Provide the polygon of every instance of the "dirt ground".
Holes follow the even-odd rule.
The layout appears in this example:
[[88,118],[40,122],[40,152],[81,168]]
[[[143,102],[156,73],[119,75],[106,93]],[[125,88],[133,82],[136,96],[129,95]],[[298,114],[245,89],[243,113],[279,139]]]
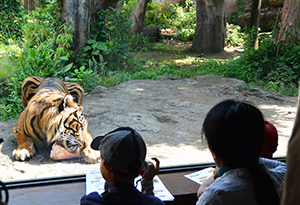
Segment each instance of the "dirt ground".
[[[245,82],[234,79],[222,78],[215,76],[198,76],[188,79],[181,79],[162,77],[157,80],[137,80],[129,81],[113,87],[97,87],[90,93],[86,94],[83,104],[84,112],[89,124],[88,130],[93,137],[107,132],[119,126],[129,126],[137,130],[144,138],[148,147],[147,158],[158,157],[161,162],[161,167],[176,165],[191,164],[203,162],[212,162],[212,158],[205,145],[200,139],[201,125],[205,116],[209,109],[222,100],[231,98],[253,102],[261,109],[266,119],[277,127],[279,135],[279,146],[275,156],[285,156],[287,151],[287,145],[292,129],[297,107],[297,97],[284,97],[277,93],[270,93],[257,89],[243,90]],[[56,161],[49,158],[50,148],[43,145],[38,146],[37,154],[30,161],[20,162],[12,159],[12,150],[18,147],[12,131],[15,121],[0,122],[0,138],[4,140],[0,145],[0,180],[6,181],[77,174],[83,174],[89,169],[99,169],[99,164],[88,164],[81,159]]]

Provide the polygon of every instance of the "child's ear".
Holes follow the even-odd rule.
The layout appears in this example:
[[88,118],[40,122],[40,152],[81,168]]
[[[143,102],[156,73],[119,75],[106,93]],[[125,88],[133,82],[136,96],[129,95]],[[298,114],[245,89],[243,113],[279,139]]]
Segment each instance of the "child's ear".
[[113,168],[107,163],[108,162],[104,160],[103,164],[107,172],[111,172]]
[[211,146],[209,146],[209,149],[211,153],[214,160],[215,162],[217,160],[217,156],[214,151],[213,151]]

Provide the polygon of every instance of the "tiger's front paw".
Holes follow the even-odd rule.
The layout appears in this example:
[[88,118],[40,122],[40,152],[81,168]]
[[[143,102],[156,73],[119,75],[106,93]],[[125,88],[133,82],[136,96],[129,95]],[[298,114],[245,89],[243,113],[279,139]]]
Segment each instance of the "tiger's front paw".
[[100,155],[100,152],[97,152],[89,147],[88,147],[84,149],[83,152],[83,158],[86,162],[91,163],[97,163],[97,159]]
[[24,161],[31,158],[35,153],[35,149],[33,146],[33,149],[27,148],[19,149],[15,149],[12,153],[13,158],[16,160],[20,161]]

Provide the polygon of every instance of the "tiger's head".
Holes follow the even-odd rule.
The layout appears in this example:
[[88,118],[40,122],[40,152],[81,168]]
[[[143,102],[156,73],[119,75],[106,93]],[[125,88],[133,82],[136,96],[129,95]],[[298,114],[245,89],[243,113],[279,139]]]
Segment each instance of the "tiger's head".
[[52,143],[56,142],[70,153],[82,153],[84,149],[91,145],[89,145],[91,137],[87,130],[88,124],[83,114],[83,110],[82,106],[77,103],[73,101],[73,97],[71,95],[67,95],[64,99],[62,103],[58,106],[59,114],[55,117],[53,121],[50,122],[48,132],[47,139],[48,143]]

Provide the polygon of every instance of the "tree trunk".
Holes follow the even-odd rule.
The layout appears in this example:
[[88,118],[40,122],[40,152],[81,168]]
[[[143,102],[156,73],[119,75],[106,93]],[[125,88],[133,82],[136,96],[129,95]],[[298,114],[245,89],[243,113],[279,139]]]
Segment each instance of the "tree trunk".
[[98,10],[99,9],[101,0],[63,0],[63,6],[64,10],[63,12],[63,16],[66,21],[67,25],[68,25],[72,26],[74,30],[73,35],[73,46],[72,50],[75,51],[80,51],[90,36],[90,27],[94,20],[95,15]]
[[283,183],[281,187],[281,205],[291,205],[298,204],[299,202],[300,191],[299,187],[300,181],[299,175],[300,171],[300,156],[299,152],[300,148],[300,87],[299,85],[298,100],[298,108],[294,123],[294,128],[293,128],[291,137],[289,140],[287,157],[286,158],[286,163],[287,169],[284,182]]
[[250,28],[254,28],[253,38],[253,42],[252,43],[254,48],[257,49],[258,49],[258,34],[259,22],[261,7],[261,0],[252,0],[252,6],[251,15],[250,24]]
[[132,12],[131,11],[130,20],[131,20],[133,25],[132,26],[132,31],[134,34],[138,34],[142,33],[144,25],[144,22],[147,5],[149,1],[150,0],[138,0]]
[[90,27],[94,24],[97,11],[101,8],[102,9],[116,8],[118,0],[62,0],[64,9],[63,13],[63,17],[66,21],[67,25],[72,26],[74,30],[73,35],[73,46],[72,51],[81,51],[86,42],[90,37]]
[[35,10],[36,6],[37,8],[38,0],[25,0],[23,1],[24,9],[25,13],[29,13],[30,11]]
[[285,0],[283,6],[281,19],[282,19],[280,31],[277,40],[276,38],[276,43],[277,43],[284,40],[286,37],[286,31],[288,31],[288,29],[295,38],[296,41],[298,37],[299,39],[299,36],[293,35],[297,32],[299,32],[300,28],[299,24],[300,20],[300,0]]
[[196,0],[197,23],[195,31],[194,39],[193,40],[192,49],[196,50],[196,51],[205,53],[206,52],[219,52],[223,51],[225,42],[226,30],[226,21],[224,7],[224,0]]

